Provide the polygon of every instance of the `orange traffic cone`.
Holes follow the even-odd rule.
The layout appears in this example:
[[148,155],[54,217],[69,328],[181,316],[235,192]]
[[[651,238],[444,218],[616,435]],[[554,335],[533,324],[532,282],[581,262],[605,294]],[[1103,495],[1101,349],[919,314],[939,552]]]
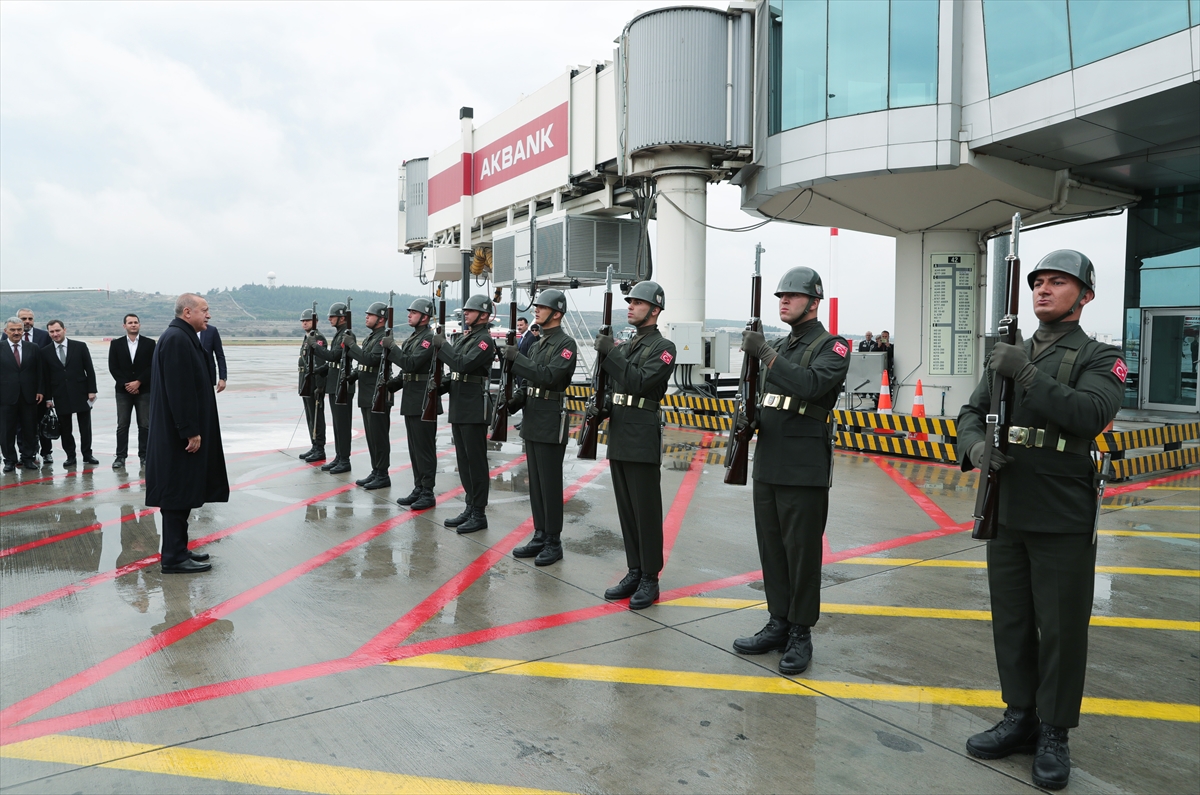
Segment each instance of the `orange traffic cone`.
[[[891,401],[889,380],[887,371],[885,370],[882,375],[881,390],[877,409],[877,413],[887,415],[892,415],[892,401]],[[875,429],[875,433],[888,434],[894,433],[892,429],[880,427]]]
[[[918,379],[915,392],[912,410],[912,418],[926,418],[922,381]],[[918,432],[913,435],[913,439],[919,441],[928,441],[928,434],[923,432]]]

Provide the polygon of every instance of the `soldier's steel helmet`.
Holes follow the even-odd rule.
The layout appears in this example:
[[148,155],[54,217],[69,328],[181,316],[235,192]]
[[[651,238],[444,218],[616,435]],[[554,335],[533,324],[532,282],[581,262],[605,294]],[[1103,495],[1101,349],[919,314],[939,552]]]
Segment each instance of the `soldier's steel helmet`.
[[821,279],[815,270],[802,266],[791,268],[784,275],[780,281],[775,294],[777,298],[785,293],[795,293],[802,294],[817,298],[823,298],[823,288]]
[[329,307],[328,317],[346,317],[349,312],[348,306],[343,302],[335,302]]
[[534,306],[545,307],[565,314],[567,310],[567,303],[565,295],[562,291],[555,289],[546,289],[539,293],[533,303]]
[[385,303],[380,301],[376,301],[369,306],[366,311],[366,314],[374,315],[382,317],[386,316],[388,305]]
[[476,294],[468,297],[463,306],[463,310],[470,310],[482,312],[489,315],[493,313],[494,309],[494,305],[490,298],[482,294]]
[[1055,271],[1065,273],[1078,279],[1088,289],[1095,291],[1095,267],[1088,257],[1080,252],[1068,249],[1055,250],[1043,257],[1027,276],[1027,282],[1032,290],[1036,274],[1045,271]]
[[418,297],[408,306],[408,311],[416,311],[428,316],[432,316],[434,312],[434,303],[430,298],[424,297]]
[[626,302],[636,299],[644,301],[665,310],[665,295],[662,287],[656,282],[647,280],[637,283],[631,288],[629,293],[625,298]]
[[301,314],[300,319],[303,321],[307,321],[314,320],[315,316],[312,309],[311,308],[303,310]]

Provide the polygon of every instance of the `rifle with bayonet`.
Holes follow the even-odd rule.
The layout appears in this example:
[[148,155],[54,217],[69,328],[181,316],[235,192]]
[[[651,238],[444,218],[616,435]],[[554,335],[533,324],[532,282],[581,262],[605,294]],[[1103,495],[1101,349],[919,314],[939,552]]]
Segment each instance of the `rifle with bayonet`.
[[[597,447],[600,425],[603,419],[602,414],[607,401],[608,377],[602,367],[604,356],[598,353],[594,366],[592,392],[588,400],[584,420],[580,430],[578,459],[595,460],[597,456]],[[606,274],[606,291],[604,296],[601,334],[612,335],[612,306],[613,298],[612,287],[613,267],[609,265]]]
[[[996,455],[1007,456],[1013,396],[1015,388],[1014,379],[997,374],[991,390],[992,400],[989,414],[985,417],[986,425],[982,461],[975,462],[981,474],[973,517],[972,538],[980,540],[994,539],[997,535],[999,522],[999,494],[1002,472],[991,467],[991,456]],[[998,341],[1013,345],[1020,344],[1017,318],[1020,305],[1020,274],[1019,237],[1021,218],[1019,213],[1013,216],[1010,236],[1010,250],[1006,258],[1008,272],[1007,295],[1007,313],[1000,321],[998,329]]]
[[[512,365],[510,361],[504,360],[501,365],[500,382],[498,386],[498,399],[495,401],[489,439],[496,442],[507,442],[507,435],[509,414],[508,405],[512,398],[513,386]],[[506,337],[506,346],[516,346],[516,326],[518,310],[517,295],[517,282],[514,278],[512,285],[509,308],[509,327]]]
[[[380,345],[380,358],[371,413],[387,413],[389,406],[389,396],[388,385],[391,375],[391,365],[388,349]],[[389,290],[389,297],[386,321],[388,327],[384,335],[391,338],[394,328],[394,292]]]
[[[427,382],[427,387],[421,420],[428,422],[436,422],[441,403],[441,392],[444,369],[438,355],[438,351],[435,350],[431,363],[430,377]],[[438,321],[438,328],[436,333],[444,334],[446,319],[445,281],[439,283],[437,294],[439,298]]]
[[[754,434],[757,417],[757,397],[759,374],[759,361],[757,357],[744,355],[737,399],[726,454],[724,483],[732,485],[747,485],[749,446]],[[758,243],[755,250],[755,265],[751,289],[751,315],[745,330],[761,332],[761,255],[766,250]]]
[[312,310],[313,330],[306,332],[306,338],[310,338],[305,349],[306,363],[304,377],[299,389],[299,396],[306,398],[314,397],[314,388],[316,364],[315,344],[310,340],[315,334],[317,311],[317,302],[314,300]]
[[[346,348],[344,337],[341,346],[342,350],[334,402],[338,405],[347,405],[350,401],[349,390],[353,379],[352,358]],[[352,325],[351,316],[351,297],[347,296],[344,331],[349,331]]]

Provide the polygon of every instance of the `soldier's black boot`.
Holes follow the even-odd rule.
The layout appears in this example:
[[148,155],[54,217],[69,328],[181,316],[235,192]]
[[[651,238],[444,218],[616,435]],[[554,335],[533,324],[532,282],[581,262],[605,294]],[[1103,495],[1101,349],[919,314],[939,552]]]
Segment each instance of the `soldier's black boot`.
[[969,754],[977,758],[992,760],[1003,758],[1015,753],[1031,753],[1035,750],[1039,733],[1039,723],[1035,710],[1010,707],[1005,711],[1003,719],[987,731],[975,734],[966,741],[966,748]]
[[372,470],[366,477],[356,480],[355,484],[360,487],[366,487],[371,482],[378,478],[378,474],[376,471]]
[[513,557],[524,558],[536,557],[543,549],[545,545],[546,535],[544,531],[536,529],[530,541],[526,545],[513,549]]
[[550,565],[564,558],[560,535],[547,535],[543,549],[537,555],[534,561],[536,566],[540,567]]
[[484,509],[474,509],[471,517],[457,528],[457,534],[467,534],[487,529],[488,525]]
[[336,459],[328,471],[331,474],[339,474],[352,471],[351,462],[346,458],[342,458],[340,459]]
[[781,651],[785,649],[788,639],[789,622],[785,619],[772,616],[764,628],[753,636],[735,639],[733,646],[735,651],[742,654],[753,655],[761,654],[771,651]]
[[630,599],[629,604],[630,609],[639,610],[649,607],[659,599],[659,587],[657,574],[644,574],[636,591]]
[[397,500],[397,504],[403,506],[407,506],[411,505],[419,500],[423,493],[423,490],[419,486],[414,488],[410,494]]
[[311,455],[313,455],[317,448],[314,443],[307,451],[303,453],[298,456],[300,460],[308,461]]
[[637,591],[642,578],[642,574],[640,568],[634,568],[629,570],[622,580],[616,585],[606,590],[603,597],[607,600],[617,600],[630,597]]
[[1064,788],[1068,782],[1071,766],[1068,742],[1068,729],[1056,727],[1042,722],[1040,729],[1040,734],[1037,740],[1035,756],[1032,768],[1032,777],[1034,784],[1048,790],[1058,790]]
[[326,454],[323,446],[315,446],[311,452],[303,459],[310,463],[314,463],[326,460]]
[[390,487],[391,483],[390,476],[385,470],[376,473],[369,482],[364,485],[364,489],[371,490]]
[[335,454],[335,457],[320,467],[321,470],[328,472],[336,465],[341,461]]
[[410,506],[412,510],[420,511],[429,509],[436,505],[436,499],[432,489],[423,489],[417,500]]
[[468,504],[461,513],[457,516],[444,521],[444,526],[451,528],[455,528],[461,525],[470,519],[473,513],[473,508]]
[[780,660],[779,671],[786,675],[796,675],[802,673],[808,668],[811,661],[813,650],[810,627],[794,624],[789,629],[787,644],[783,655]]

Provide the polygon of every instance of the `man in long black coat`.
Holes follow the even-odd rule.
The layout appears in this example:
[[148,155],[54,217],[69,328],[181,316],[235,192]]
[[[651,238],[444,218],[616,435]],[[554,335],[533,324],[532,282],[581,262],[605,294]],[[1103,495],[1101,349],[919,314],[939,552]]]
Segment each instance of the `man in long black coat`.
[[199,295],[186,293],[177,298],[174,319],[156,343],[151,369],[151,404],[146,475],[146,505],[161,507],[163,536],[161,562],[163,573],[189,573],[209,570],[208,555],[188,551],[187,531],[189,511],[208,502],[227,502],[230,492],[223,451],[215,395],[210,380],[210,370],[197,335],[206,328],[209,317],[207,301]]

